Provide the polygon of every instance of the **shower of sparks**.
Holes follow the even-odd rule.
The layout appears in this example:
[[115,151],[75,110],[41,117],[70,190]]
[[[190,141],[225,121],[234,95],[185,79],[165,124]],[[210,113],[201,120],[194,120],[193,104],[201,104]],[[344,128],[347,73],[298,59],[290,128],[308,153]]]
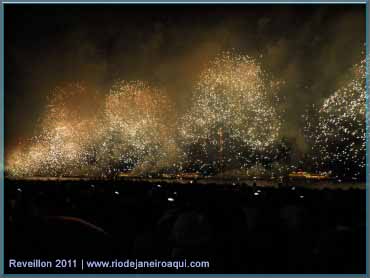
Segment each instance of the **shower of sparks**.
[[172,134],[173,134],[174,122],[170,120],[174,115],[173,108],[169,100],[161,90],[153,88],[142,82],[127,82],[121,81],[114,85],[106,98],[104,110],[104,126],[102,129],[103,139],[98,152],[104,165],[111,164],[106,160],[113,161],[117,168],[108,169],[111,171],[119,171],[119,165],[134,166],[141,171],[145,169],[150,170],[155,167],[160,163],[164,163],[173,156],[176,151],[176,147]]
[[[120,81],[115,83],[105,95],[79,83],[56,88],[48,99],[48,103],[37,125],[37,134],[17,146],[6,158],[6,173],[15,176],[98,176],[109,177],[124,172],[136,175],[158,173],[181,173],[189,171],[206,174],[217,174],[237,176],[283,176],[298,165],[291,165],[289,144],[285,141],[281,131],[283,123],[281,107],[284,101],[278,97],[282,81],[277,81],[266,73],[254,58],[229,52],[225,52],[215,58],[200,75],[187,109],[182,116],[177,115],[175,107],[163,89],[154,87],[142,81]],[[314,165],[316,171],[331,171],[337,175],[361,178],[365,170],[365,100],[366,64],[365,60],[354,66],[351,80],[323,101],[322,105],[303,115],[306,123],[305,130],[307,143],[311,146],[310,165]]]
[[312,122],[310,114],[304,115],[306,123],[305,129],[310,141],[312,142],[313,161],[319,169],[323,169],[334,172],[337,175],[342,177],[351,175],[355,179],[364,174],[365,170],[366,118],[366,59],[363,59],[361,62],[353,67],[352,78],[347,84],[325,99],[318,111],[318,119],[317,123]]
[[227,152],[233,156],[243,156],[243,150],[247,149],[250,154],[257,152],[264,152],[267,156],[267,149],[277,142],[282,122],[279,114],[276,109],[279,99],[277,93],[279,82],[272,82],[256,61],[248,56],[225,52],[217,57],[201,75],[195,91],[192,107],[182,120],[180,132],[187,144],[201,144],[206,154],[210,147],[214,146],[221,152]]
[[120,171],[140,167],[140,172],[164,164],[175,155],[177,150],[171,135],[172,124],[167,117],[174,115],[171,104],[159,89],[154,89],[142,82],[133,82],[129,83],[122,81],[114,85],[103,101],[103,105],[99,106],[96,93],[79,84],[71,84],[63,88],[58,88],[52,93],[47,107],[40,121],[40,133],[32,138],[28,144],[22,145],[9,157],[7,163],[9,174],[17,176],[31,176],[38,175],[55,176],[94,175],[107,175]]
[[88,161],[89,154],[86,151],[91,142],[92,137],[97,120],[94,114],[94,108],[96,108],[96,94],[80,84],[70,84],[65,87],[57,87],[48,100],[48,104],[44,112],[44,116],[39,122],[39,133],[31,138],[29,144],[20,146],[18,150],[11,155],[8,164],[8,169],[12,175],[48,175],[52,176],[65,175],[76,175],[81,173]]

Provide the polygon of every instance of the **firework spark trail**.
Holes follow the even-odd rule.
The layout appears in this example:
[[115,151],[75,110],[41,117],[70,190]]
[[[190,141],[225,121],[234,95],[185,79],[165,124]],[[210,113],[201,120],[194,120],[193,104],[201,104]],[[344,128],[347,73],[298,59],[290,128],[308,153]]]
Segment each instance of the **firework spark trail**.
[[278,140],[282,121],[275,108],[278,101],[277,88],[280,82],[271,82],[271,80],[256,61],[248,56],[225,52],[216,58],[201,75],[200,80],[195,91],[193,105],[190,111],[183,119],[180,133],[185,139],[187,144],[207,142],[212,145],[219,145],[217,132],[221,131],[228,135],[233,144],[229,145],[228,149],[237,149],[248,148],[251,152],[258,151],[265,151]]
[[314,124],[310,119],[310,115],[305,115],[306,126],[305,128],[309,138],[313,143],[312,149],[314,153],[312,158],[318,167],[334,170],[338,175],[348,175],[352,173],[354,179],[364,174],[365,166],[365,143],[366,93],[366,59],[363,59],[361,62],[353,67],[353,78],[344,86],[325,99],[318,111],[318,123]]

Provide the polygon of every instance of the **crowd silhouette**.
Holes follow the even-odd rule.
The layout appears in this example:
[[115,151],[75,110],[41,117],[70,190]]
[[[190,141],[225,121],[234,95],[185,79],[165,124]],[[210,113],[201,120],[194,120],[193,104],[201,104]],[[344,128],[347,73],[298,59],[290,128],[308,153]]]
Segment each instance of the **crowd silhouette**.
[[[280,188],[249,186],[237,186],[209,184],[163,184],[138,181],[37,181],[5,180],[5,257],[14,259],[57,258],[176,260],[180,259],[209,261],[210,268],[182,269],[153,269],[124,270],[124,272],[155,273],[365,273],[365,191],[358,189],[337,190],[321,189],[312,189],[290,186]],[[31,270],[10,269],[6,266],[5,270],[13,273]],[[118,271],[105,269],[93,271],[104,273]]]

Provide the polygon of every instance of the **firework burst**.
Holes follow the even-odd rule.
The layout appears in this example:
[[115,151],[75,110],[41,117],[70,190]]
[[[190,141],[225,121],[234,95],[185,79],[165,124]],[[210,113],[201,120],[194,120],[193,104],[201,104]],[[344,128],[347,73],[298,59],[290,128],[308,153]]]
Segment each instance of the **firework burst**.
[[70,84],[64,87],[59,87],[54,90],[48,100],[48,104],[39,122],[39,133],[33,137],[25,144],[19,146],[9,157],[7,163],[7,170],[11,175],[20,176],[32,176],[39,175],[46,176],[105,175],[128,169],[139,168],[144,171],[167,164],[176,155],[177,149],[172,135],[174,123],[168,117],[174,117],[172,106],[161,90],[153,88],[141,81],[130,82],[120,81],[115,84],[105,98],[98,97],[98,93],[79,84]]
[[227,151],[232,152],[238,156],[242,155],[241,150],[248,149],[249,153],[264,152],[278,140],[281,126],[281,119],[275,107],[278,101],[277,88],[280,82],[272,82],[257,61],[248,56],[225,52],[217,57],[201,75],[194,94],[193,106],[187,115],[183,118],[180,132],[188,144],[202,144],[206,152],[209,146],[219,146],[220,152],[224,141],[227,145]]
[[[171,158],[176,148],[174,144],[173,134],[174,122],[170,117],[175,117],[173,108],[169,100],[160,89],[151,87],[142,81],[128,82],[122,81],[115,84],[111,89],[105,101],[104,114],[104,127],[102,128],[103,138],[101,148],[98,152],[101,156],[100,160],[105,161],[103,164],[110,164],[107,160],[118,162],[118,164],[142,168],[154,168],[161,161],[167,160]],[[114,171],[119,169],[110,169]]]
[[313,123],[310,115],[305,115],[306,126],[305,128],[308,140],[312,142],[312,158],[318,169],[333,170],[338,176],[351,176],[357,179],[359,176],[364,175],[365,165],[365,147],[366,89],[366,58],[352,68],[352,78],[347,84],[334,92],[334,93],[324,100],[321,106],[318,110],[318,118],[317,123]]
[[17,151],[12,154],[8,161],[8,169],[12,175],[49,175],[53,176],[64,175],[78,175],[83,173],[88,157],[87,148],[90,144],[93,137],[94,128],[97,120],[93,112],[96,108],[96,93],[86,88],[83,84],[69,84],[64,87],[57,87],[51,94],[48,100],[48,104],[38,124],[39,133],[31,138],[25,146],[20,146]]
[[[189,108],[183,116],[179,117],[165,90],[151,86],[143,81],[120,81],[115,83],[105,95],[79,83],[56,88],[48,99],[48,103],[37,125],[37,134],[21,144],[7,156],[6,167],[7,173],[16,176],[110,176],[125,170],[135,174],[159,172],[163,169],[182,171],[190,165],[194,172],[214,164],[208,168],[224,173],[242,173],[248,175],[256,170],[273,174],[286,172],[289,167],[289,147],[284,142],[281,130],[283,122],[281,117],[279,91],[281,83],[267,74],[256,60],[246,55],[224,52],[211,61],[201,74],[193,92],[193,97],[189,102]],[[325,99],[320,107],[304,115],[306,140],[312,148],[310,157],[317,170],[332,170],[345,176],[361,177],[365,169],[365,97],[366,65],[365,60],[354,66],[351,80],[344,86]]]

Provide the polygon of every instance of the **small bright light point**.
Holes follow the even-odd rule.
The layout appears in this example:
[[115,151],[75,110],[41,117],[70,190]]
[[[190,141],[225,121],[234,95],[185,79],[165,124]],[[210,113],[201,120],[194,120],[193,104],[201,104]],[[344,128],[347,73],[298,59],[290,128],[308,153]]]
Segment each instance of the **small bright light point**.
[[176,200],[173,198],[169,197],[168,200],[170,202],[174,202]]
[[117,191],[115,191],[114,194],[118,195],[121,194]]

